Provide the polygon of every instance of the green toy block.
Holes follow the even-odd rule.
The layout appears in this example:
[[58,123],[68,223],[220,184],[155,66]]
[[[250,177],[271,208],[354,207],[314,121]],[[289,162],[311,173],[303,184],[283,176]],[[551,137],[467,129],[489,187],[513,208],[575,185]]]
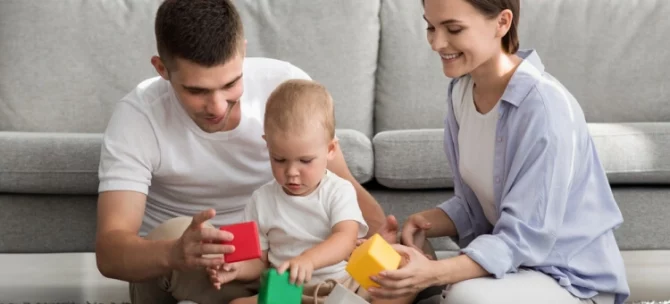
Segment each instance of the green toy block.
[[258,304],[300,304],[302,300],[303,289],[302,285],[298,286],[290,283],[289,278],[289,272],[287,269],[283,274],[279,275],[275,268],[270,268],[272,269],[265,270],[261,278],[261,284],[258,299]]

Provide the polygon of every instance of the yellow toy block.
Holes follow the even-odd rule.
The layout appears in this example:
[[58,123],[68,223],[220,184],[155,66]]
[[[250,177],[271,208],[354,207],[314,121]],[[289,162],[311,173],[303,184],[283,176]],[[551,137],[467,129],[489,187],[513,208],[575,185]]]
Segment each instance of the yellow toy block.
[[370,279],[370,276],[376,275],[384,270],[394,270],[398,268],[401,261],[401,255],[395,251],[391,245],[382,238],[379,234],[375,234],[365,242],[355,249],[350,256],[346,269],[349,274],[360,284],[362,288],[368,289],[370,287],[378,287],[379,285]]

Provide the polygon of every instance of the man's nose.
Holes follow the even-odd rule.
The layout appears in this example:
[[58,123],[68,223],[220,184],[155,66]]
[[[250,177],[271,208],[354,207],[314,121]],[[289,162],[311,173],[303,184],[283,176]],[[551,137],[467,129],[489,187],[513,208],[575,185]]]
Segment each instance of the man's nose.
[[220,93],[212,94],[206,105],[206,111],[210,114],[217,116],[221,116],[225,114],[227,110],[228,106],[228,101],[226,98],[226,96]]

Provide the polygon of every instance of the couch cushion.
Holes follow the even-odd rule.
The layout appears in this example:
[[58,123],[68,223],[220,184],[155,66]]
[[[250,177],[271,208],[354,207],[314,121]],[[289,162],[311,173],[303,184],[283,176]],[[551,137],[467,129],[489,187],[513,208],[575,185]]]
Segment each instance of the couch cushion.
[[[597,151],[611,184],[670,184],[670,149],[670,123],[621,123],[617,124],[591,123],[588,126],[593,138]],[[379,183],[390,188],[403,189],[419,189],[453,187],[452,172],[443,149],[443,129],[424,129],[420,130],[401,130],[380,132],[373,139],[375,154],[375,176]]]
[[379,1],[324,1],[302,0],[283,1],[267,0],[236,0],[245,28],[245,34],[248,41],[247,56],[267,56],[289,61],[306,71],[313,79],[326,85],[336,102],[336,118],[340,128],[359,130],[371,139],[372,135],[374,87],[379,37]]
[[[8,132],[0,132],[0,193],[27,193],[40,194],[47,193],[70,194],[97,194],[98,182],[98,171],[102,134],[66,133]],[[347,163],[355,178],[361,183],[369,181],[373,175],[373,154],[371,141],[361,132],[354,130],[338,129],[337,133]]]
[[371,140],[362,133],[358,131],[349,129],[337,129],[336,132],[345,160],[350,170],[359,183],[364,183],[372,180],[374,173],[374,154]]
[[[69,0],[40,2],[16,0],[0,0],[0,79],[0,131],[95,132],[102,132],[113,110],[114,104],[142,80],[157,75],[150,62],[150,56],[156,54],[153,21],[160,1],[101,1]],[[288,61],[305,70],[311,77],[327,86],[336,101],[336,116],[339,126],[357,130],[372,138],[374,81],[379,39],[379,1],[314,2],[310,0],[290,1],[278,1],[234,0],[242,16],[248,42],[247,55],[272,57]]]
[[450,80],[443,74],[441,62],[439,56],[434,53],[426,39],[426,24],[422,17],[423,13],[423,8],[419,0],[386,0],[381,2],[380,16],[381,26],[381,35],[377,73],[375,113],[375,132],[400,129],[442,128],[446,109],[446,94],[448,86]]
[[653,122],[668,121],[670,110],[667,104],[670,99],[670,91],[666,75],[670,66],[670,56],[667,51],[670,45],[667,35],[670,31],[670,1],[649,0],[629,1],[601,1],[566,0],[522,0],[520,39],[522,47],[536,48],[542,58],[548,72],[557,77],[575,96],[582,106],[588,122]]
[[150,62],[150,56],[155,53],[155,44],[153,36],[153,18],[159,1],[96,1],[78,0],[44,1],[0,0],[0,90],[0,131],[94,132],[101,132],[104,128],[115,103],[140,81],[156,74]]

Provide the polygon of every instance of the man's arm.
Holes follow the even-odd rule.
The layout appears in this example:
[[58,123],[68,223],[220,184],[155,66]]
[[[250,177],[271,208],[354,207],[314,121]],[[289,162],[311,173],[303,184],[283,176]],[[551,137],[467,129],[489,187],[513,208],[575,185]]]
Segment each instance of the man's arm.
[[206,227],[206,221],[214,217],[215,213],[213,209],[206,210],[194,216],[191,222],[182,234],[169,239],[153,240],[142,238],[137,235],[142,221],[146,199],[145,195],[138,192],[128,191],[109,191],[100,193],[98,205],[98,223],[96,241],[96,259],[99,270],[104,276],[130,282],[146,280],[170,273],[171,270],[201,269],[223,265],[223,259],[219,256],[232,252],[232,245],[217,244],[223,241],[232,240],[232,234],[210,227]]
[[356,191],[359,206],[363,215],[363,216],[369,227],[367,238],[377,233],[385,222],[385,213],[379,204],[375,199],[355,178],[352,174],[347,165],[339,144],[335,144],[334,157],[328,164],[328,169],[342,178],[346,179],[353,184]]
[[147,197],[142,193],[131,191],[110,191],[100,193],[98,203],[96,242],[96,259],[99,270],[104,276],[126,281],[139,281],[170,273],[171,269],[169,265],[169,253],[174,244],[175,240],[162,240],[152,241],[146,240],[137,235],[141,224]]

